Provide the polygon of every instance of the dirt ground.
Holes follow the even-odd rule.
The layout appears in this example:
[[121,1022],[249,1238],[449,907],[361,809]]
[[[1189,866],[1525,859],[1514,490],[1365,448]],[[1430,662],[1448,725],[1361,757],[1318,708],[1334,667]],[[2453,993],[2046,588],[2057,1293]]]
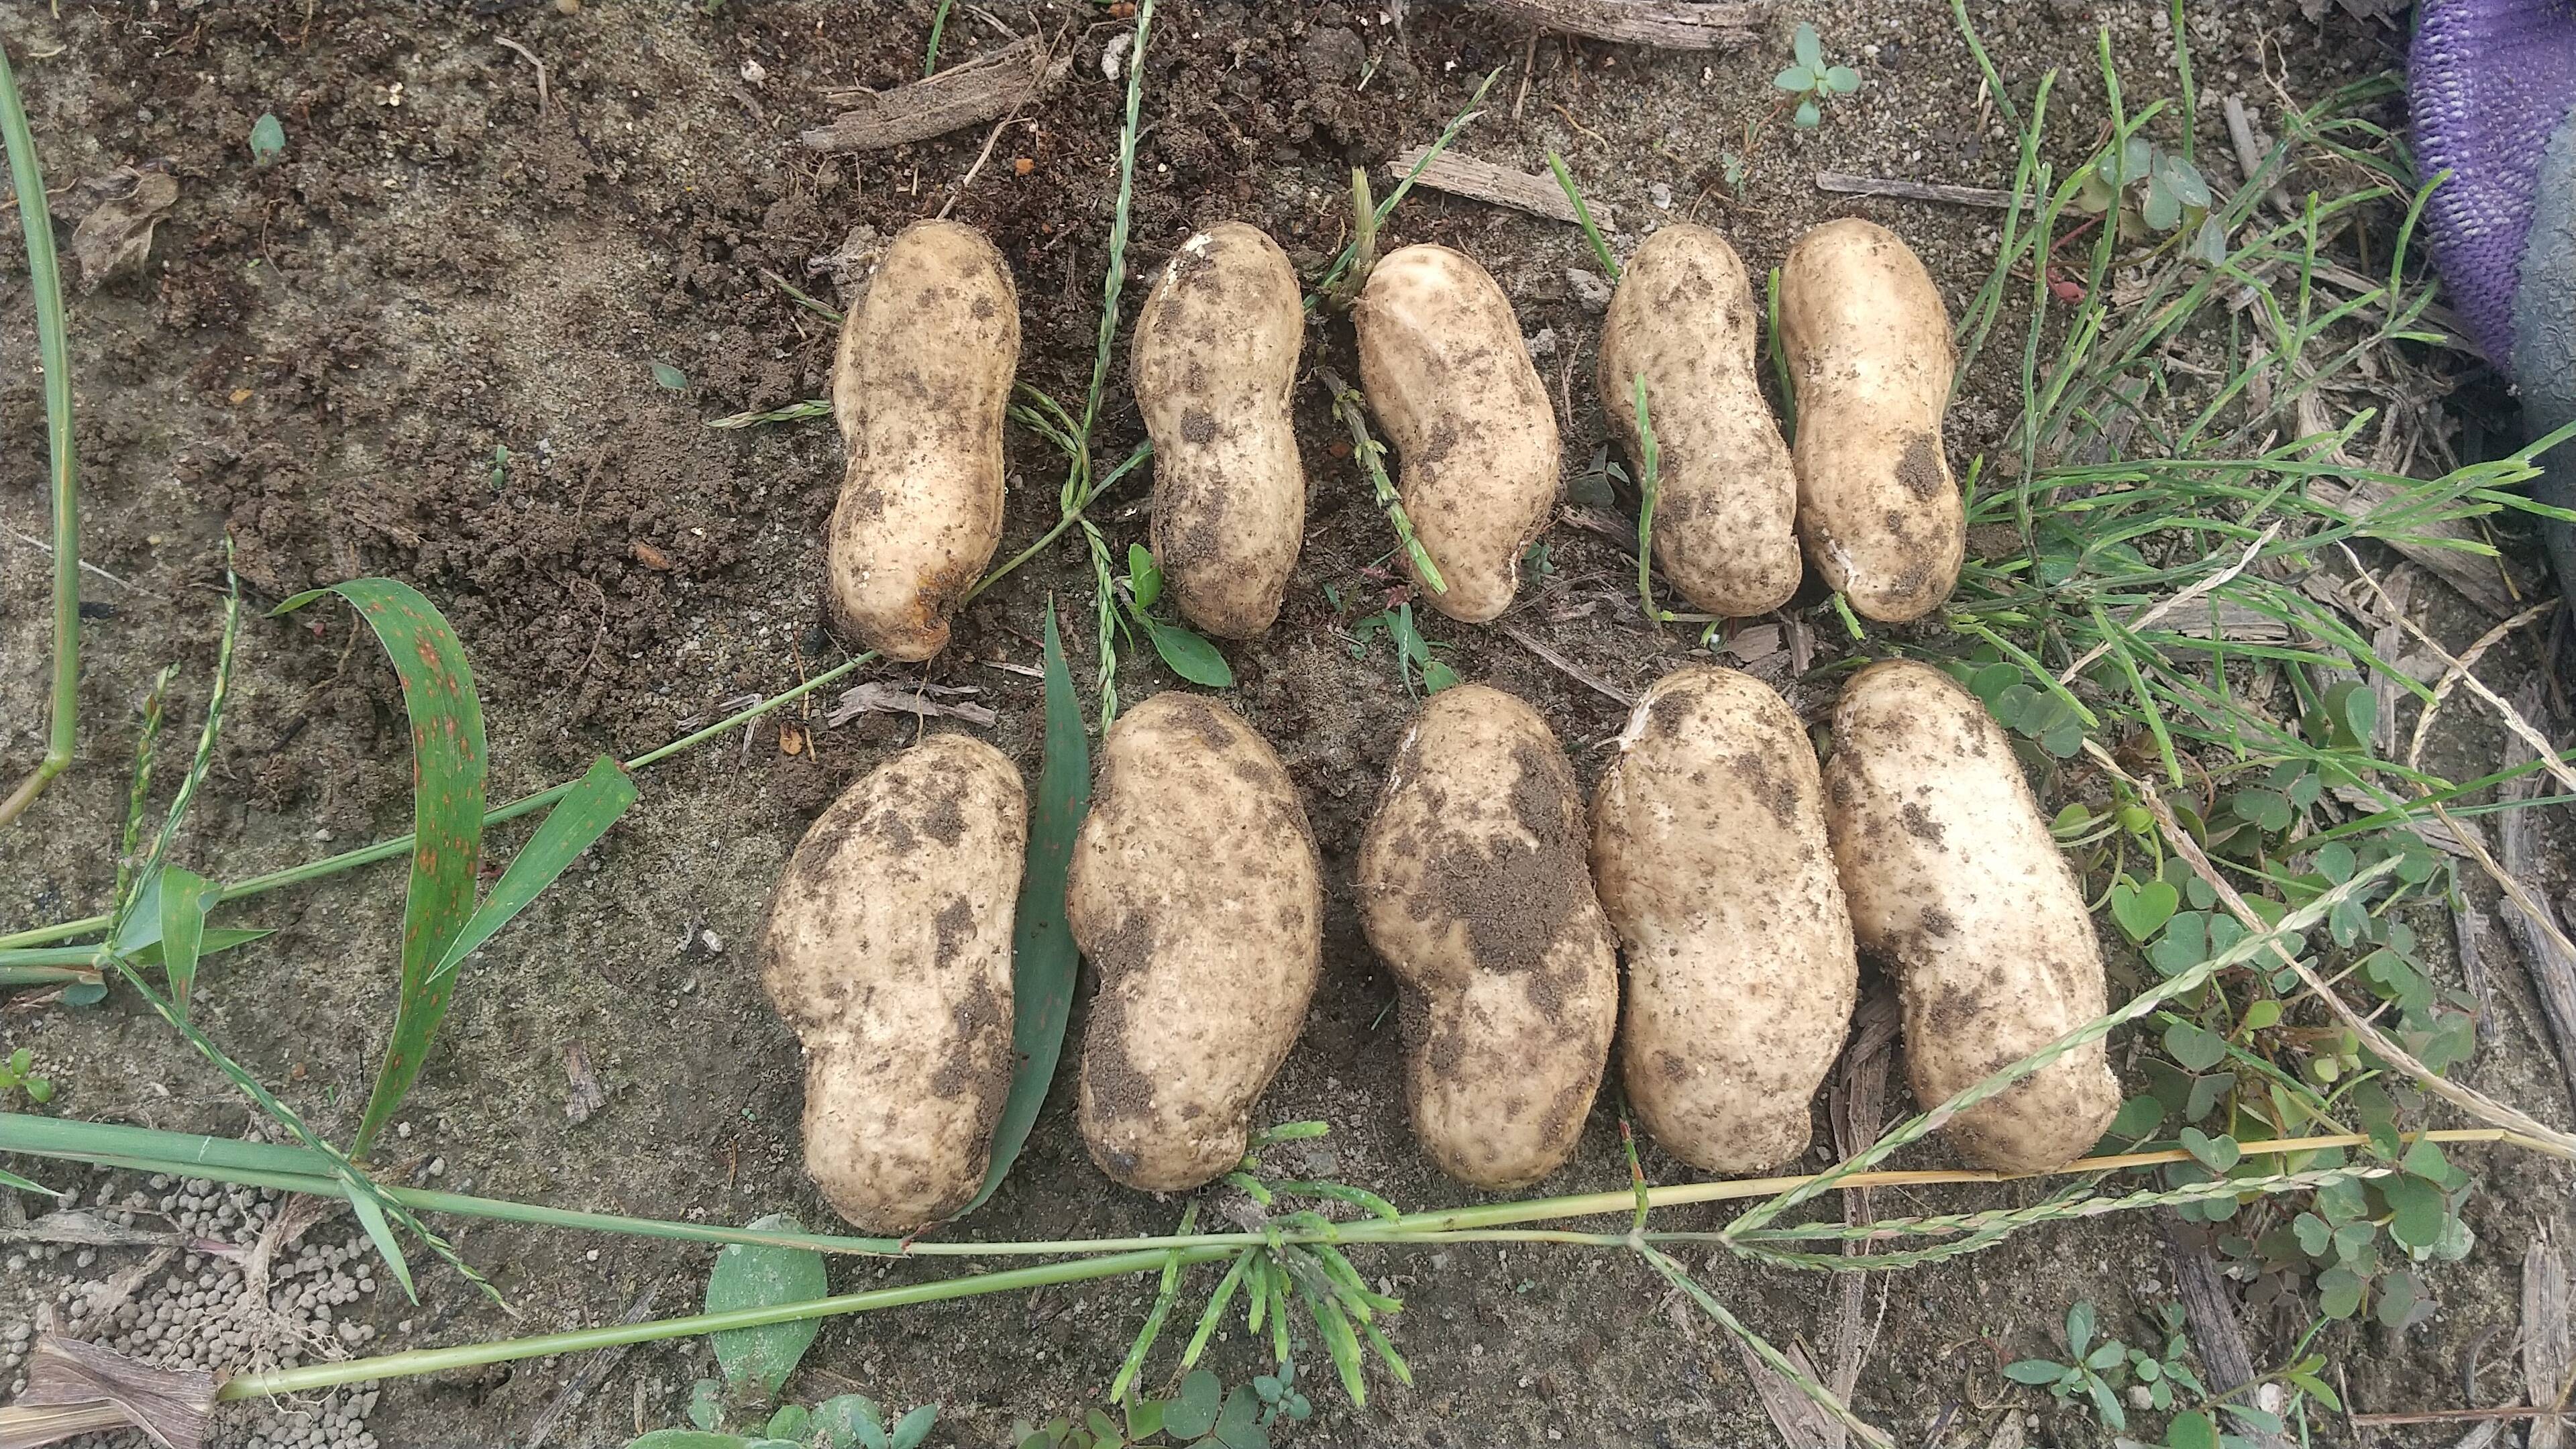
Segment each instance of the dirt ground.
[[[953,202],[1012,262],[1024,312],[1023,382],[1077,400],[1088,377],[1112,205],[1120,86],[1099,62],[1126,24],[1079,0],[959,8],[943,63],[1043,30],[1074,65],[963,189],[983,128],[862,158],[818,156],[797,143],[837,89],[917,76],[934,0],[483,0],[383,5],[72,0],[0,10],[51,185],[157,167],[180,186],[143,269],[75,299],[88,607],[79,763],[0,844],[0,931],[103,908],[143,689],[175,661],[174,737],[193,736],[213,661],[224,538],[252,602],[367,573],[408,580],[447,612],[476,664],[499,800],[576,774],[601,750],[629,757],[846,657],[821,622],[819,537],[842,474],[828,422],[717,432],[706,419],[821,395],[832,334],[763,278],[830,293],[809,263]],[[1311,276],[1346,238],[1348,171],[1432,138],[1490,68],[1503,71],[1462,152],[1531,171],[1555,148],[1628,246],[1673,216],[1720,225],[1758,270],[1821,218],[1872,215],[1919,248],[1957,313],[1992,265],[1992,212],[1819,193],[1815,170],[2006,186],[2012,153],[1941,0],[1788,0],[1747,50],[1693,55],[1527,36],[1506,21],[1416,0],[1400,29],[1372,5],[1166,0],[1152,32],[1126,308],[1190,228],[1230,217],[1264,224]],[[786,754],[776,720],[645,773],[643,804],[471,967],[400,1139],[452,1189],[662,1217],[834,1221],[799,1169],[797,1043],[761,997],[749,946],[786,853],[826,800],[917,730],[912,718],[866,714]],[[1417,1208],[1468,1199],[1416,1153],[1403,1122],[1391,980],[1362,942],[1347,885],[1361,827],[1411,702],[1385,640],[1352,632],[1382,602],[1385,531],[1316,387],[1296,405],[1313,490],[1304,549],[1279,625],[1229,654],[1238,706],[1280,750],[1303,794],[1328,870],[1327,979],[1264,1114],[1335,1124],[1317,1168]],[[1732,1347],[1621,1256],[1490,1246],[1366,1262],[1408,1302],[1397,1333],[1420,1386],[1381,1385],[1361,1412],[1321,1385],[1303,1444],[1694,1445],[1774,1442]],[[220,758],[180,858],[230,878],[407,829],[407,741],[394,678],[345,610],[248,623]],[[2057,1347],[2054,1325],[2080,1299],[2133,1339],[2174,1278],[2154,1224],[2132,1216],[2025,1235],[1977,1257],[1869,1285],[1875,1346],[1854,1401],[1905,1443],[1983,1444],[2008,1405],[2039,1406],[1997,1367]],[[830,1321],[792,1394],[943,1404],[936,1442],[981,1445],[1101,1394],[1146,1306],[1145,1287],[1121,1282]],[[383,868],[228,908],[277,935],[209,964],[199,1021],[315,1121],[346,1140],[391,1019],[400,877]],[[2564,1214],[2566,1172],[2500,1151],[2474,1157],[2476,1254],[2432,1276],[2443,1310],[2406,1336],[2347,1325],[2327,1337],[2359,1409],[2458,1408],[2472,1359],[2478,1405],[2509,1399],[2523,1247]],[[662,1313],[692,1301],[708,1256],[642,1241],[455,1223],[456,1240],[518,1310],[506,1318],[448,1272],[357,1307],[388,1349],[609,1322],[657,1282]],[[239,1097],[123,995],[86,1012],[23,999],[0,1006],[0,1050],[25,1043],[62,1084],[51,1112],[229,1134],[248,1122]],[[1563,413],[1569,477],[1604,437],[1589,366],[1598,321],[1566,274],[1591,262],[1574,228],[1418,192],[1391,231],[1471,250],[1506,286]],[[41,753],[47,628],[40,387],[22,362],[0,387],[0,772],[12,783]],[[2275,1],[2198,9],[2201,143],[2223,151],[2217,96],[2306,100],[2399,60],[2402,31]],[[1509,623],[1616,690],[1632,692],[1686,655],[1690,636],[1641,626],[1627,554],[1563,524]],[[1089,568],[1070,544],[1041,556],[968,611],[939,660],[874,675],[974,687],[1001,718],[983,733],[1036,773],[1039,707],[1030,665],[1047,597],[1087,618]],[[2063,145],[2089,144],[2104,114],[2094,18],[2111,23],[2131,96],[2173,93],[2161,3],[1972,5],[2016,91],[2058,66]],[[1113,1187],[1082,1155],[1062,1080],[1017,1170],[969,1235],[1034,1240],[1169,1230],[1179,1206]],[[388,1447],[513,1443],[580,1365],[567,1359],[388,1385],[368,1424]],[[1533,700],[1590,782],[1626,712],[1503,630],[1426,622],[1455,669]],[[632,1353],[554,1440],[600,1446],[678,1419],[708,1351],[695,1340]],[[2499,936],[2505,1010],[2468,1080],[2555,1123],[2571,1114],[2526,984]],[[1837,1285],[1715,1262],[1705,1279],[1759,1331],[1828,1352]],[[1792,130],[1770,85],[1803,18],[1865,79],[1811,134]],[[1953,462],[1992,446],[2012,416],[2012,359],[1996,348],[1952,416]],[[1057,461],[1014,428],[1006,551],[1053,521]],[[1603,1109],[1551,1192],[1624,1184],[1614,1117]],[[2438,740],[2436,767],[2472,774],[2502,738],[2460,712]],[[0,356],[33,357],[24,274],[7,264]],[[604,1110],[569,1121],[566,1056],[578,1048],[608,1091]],[[1114,545],[1145,537],[1138,484],[1099,509]],[[1313,327],[1307,360],[1354,373],[1346,323]],[[1126,660],[1119,687],[1131,702],[1177,682],[1152,659]],[[257,167],[245,140],[263,112],[284,124],[285,152]],[[1114,454],[1142,436],[1122,384],[1107,409]],[[2297,1324],[2250,1321],[2258,1362],[2278,1360]],[[836,1287],[902,1280],[913,1268],[841,1262]],[[1888,1193],[1880,1211],[1935,1210],[1970,1198]],[[33,1311],[25,1282],[0,1285],[0,1327]],[[2090,1419],[2052,1414],[2049,1442],[2092,1442]],[[1758,130],[1740,200],[1721,172]],[[1229,1374],[1253,1371],[1240,1333],[1216,1351]]]

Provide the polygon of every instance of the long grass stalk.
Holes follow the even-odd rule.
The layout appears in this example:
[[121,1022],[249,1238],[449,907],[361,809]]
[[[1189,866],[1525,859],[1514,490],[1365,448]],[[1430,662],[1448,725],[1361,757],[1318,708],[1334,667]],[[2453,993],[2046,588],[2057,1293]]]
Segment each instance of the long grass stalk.
[[26,779],[0,803],[0,827],[16,820],[73,761],[76,743],[80,645],[78,475],[72,415],[72,380],[60,273],[43,177],[32,133],[5,47],[0,47],[0,126],[27,251],[46,414],[52,533],[53,650],[47,751]]

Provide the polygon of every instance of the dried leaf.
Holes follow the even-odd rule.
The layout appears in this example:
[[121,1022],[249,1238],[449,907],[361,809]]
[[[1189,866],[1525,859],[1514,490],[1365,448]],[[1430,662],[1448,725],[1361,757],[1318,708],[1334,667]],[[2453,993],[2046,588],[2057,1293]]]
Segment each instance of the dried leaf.
[[167,173],[125,167],[82,188],[100,193],[100,198],[76,226],[70,246],[79,267],[81,291],[89,292],[120,273],[141,270],[148,256],[155,226],[177,201],[179,183]]
[[[2521,1297],[2523,1361],[2528,1397],[2534,1407],[2552,1407],[2563,1402],[2570,1369],[2569,1285],[2566,1266],[2560,1253],[2543,1237],[2532,1242],[2524,1260]],[[2560,1449],[2565,1437],[2563,1419],[2535,1417],[2528,1426],[2526,1449]]]
[[93,1344],[47,1335],[39,1339],[27,1364],[27,1387],[9,1410],[0,1410],[0,1449],[31,1449],[83,1430],[133,1426],[167,1449],[198,1449],[207,1442],[219,1379],[212,1372],[160,1370]]
[[870,680],[844,693],[825,715],[825,724],[836,727],[866,712],[952,717],[977,726],[990,726],[998,720],[997,712],[989,707],[961,700],[979,692],[974,686],[923,685],[909,691],[881,680]]
[[570,1089],[565,1110],[568,1118],[575,1126],[584,1122],[606,1106],[607,1096],[606,1091],[595,1075],[582,1045],[576,1042],[567,1044],[564,1053],[564,1063]]
[[[1736,1345],[1744,1367],[1771,1422],[1790,1449],[1826,1449],[1834,1440],[1834,1421],[1824,1408],[1793,1382],[1766,1363],[1739,1339]],[[1792,1345],[1787,1355],[1810,1378],[1820,1378],[1800,1347]]]

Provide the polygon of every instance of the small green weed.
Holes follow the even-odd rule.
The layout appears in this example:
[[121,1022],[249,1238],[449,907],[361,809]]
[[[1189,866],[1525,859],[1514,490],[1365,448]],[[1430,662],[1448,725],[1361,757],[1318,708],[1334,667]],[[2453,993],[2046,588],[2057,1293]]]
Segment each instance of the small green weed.
[[33,1072],[33,1050],[22,1046],[11,1052],[4,1062],[0,1062],[0,1100],[5,1100],[11,1092],[22,1092],[31,1103],[39,1105],[49,1102],[54,1094],[54,1084],[50,1078]]
[[1832,96],[1854,94],[1861,86],[1861,77],[1852,67],[1826,62],[1819,35],[1811,24],[1800,22],[1793,36],[1793,63],[1774,77],[1773,87],[1799,99],[1791,123],[1805,130],[1820,126],[1823,118],[1822,105]]
[[2036,1358],[2018,1361],[2006,1367],[2005,1376],[2017,1383],[2045,1388],[2063,1403],[2085,1394],[2104,1425],[2119,1431],[2128,1427],[2122,1388],[2132,1380],[2145,1392],[2151,1407],[2162,1412],[2174,1406],[2177,1387],[2205,1400],[2209,1393],[2187,1361],[2191,1354],[2180,1305],[2167,1303],[2159,1308],[2162,1349],[2132,1347],[2113,1337],[2095,1343],[2096,1311],[2089,1302],[2077,1302],[2066,1315],[2066,1338],[2070,1361],[2064,1363]]
[[1434,694],[1462,682],[1452,667],[1437,658],[1434,651],[1450,647],[1430,640],[1417,629],[1409,600],[1358,620],[1353,626],[1354,658],[1365,655],[1369,640],[1382,633],[1395,647],[1401,680],[1410,696]]
[[274,113],[263,113],[254,124],[247,135],[247,144],[256,165],[264,167],[276,159],[286,148],[287,140],[282,123]]
[[1130,544],[1127,575],[1121,582],[1126,611],[1135,628],[1144,632],[1158,655],[1178,674],[1193,683],[1215,688],[1230,687],[1234,679],[1225,658],[1209,640],[1183,625],[1154,618],[1149,612],[1162,595],[1164,576],[1152,554],[1141,544]]

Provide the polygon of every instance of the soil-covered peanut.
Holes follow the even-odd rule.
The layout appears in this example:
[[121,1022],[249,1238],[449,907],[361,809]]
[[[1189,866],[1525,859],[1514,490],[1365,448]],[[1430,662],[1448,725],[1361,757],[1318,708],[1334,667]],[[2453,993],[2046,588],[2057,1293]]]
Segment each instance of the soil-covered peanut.
[[1002,256],[979,230],[952,221],[921,221],[907,227],[889,244],[862,297],[846,314],[831,379],[834,415],[850,457],[828,536],[828,594],[835,621],[867,646],[900,661],[927,659],[948,643],[951,616],[983,573],[999,540],[1004,502],[1002,429],[1021,342],[1016,290]]
[[1596,379],[1601,405],[1636,460],[1644,456],[1635,406],[1635,380],[1643,374],[1659,462],[1653,537],[1654,557],[1672,584],[1696,607],[1726,618],[1766,613],[1788,602],[1802,578],[1795,526],[1798,489],[1792,457],[1761,391],[1757,369],[1759,317],[1745,268],[1725,238],[1710,228],[1681,223],[1661,228],[1638,249],[1621,274],[1602,333]]
[[1353,312],[1363,388],[1387,442],[1398,456],[1400,499],[1446,590],[1434,591],[1415,573],[1421,594],[1440,612],[1462,621],[1484,623],[1504,613],[1516,592],[1519,559],[1544,527],[1559,494],[1559,439],[1553,408],[1525,348],[1510,301],[1484,268],[1461,251],[1420,243],[1398,249],[1378,261]]
[[[1980,701],[1943,671],[1917,661],[1888,661],[1866,668],[1846,682],[1835,711],[1833,752],[1825,770],[1830,834],[1858,943],[1895,969],[1902,1003],[1905,1052],[1916,1099],[1926,1110],[2105,1013],[2105,966],[2080,887],[2049,831],[2003,730]],[[1966,1158],[2001,1171],[2054,1169],[2088,1151],[2108,1128],[2121,1097],[2099,1040],[2069,1053],[1951,1123],[1944,1132]]]
[[1896,234],[1865,220],[1847,218],[1819,225],[1800,237],[1781,268],[1780,333],[1790,366],[1797,405],[1795,461],[1799,490],[1798,530],[1820,574],[1863,616],[1892,623],[1916,619],[1941,605],[1956,584],[1965,549],[1964,505],[1946,459],[1942,423],[1956,363],[1945,304],[1921,261]]
[[1300,1032],[1321,968],[1321,864],[1298,795],[1276,754],[1243,719],[1208,697],[1170,690],[1121,715],[1105,737],[1091,807],[1076,839],[1068,883],[1068,914],[1075,941],[1100,974],[1086,1036],[1079,1091],[1079,1127],[1094,1161],[1113,1179],[1140,1190],[1175,1191],[1198,1186],[1236,1167],[1246,1147],[1251,1111]]
[[1287,256],[1268,234],[1248,223],[1227,222],[1193,235],[1177,249],[1141,310],[1132,351],[1132,383],[1154,448],[1151,538],[1167,591],[1186,620],[1209,634],[1232,638],[1257,637],[1275,620],[1302,538],[1306,490],[1289,404],[1305,328],[1300,286]]
[[1781,1165],[1804,1152],[1812,1137],[1811,1099],[1840,1053],[1858,992],[1852,928],[1829,846],[1816,756],[1796,714],[1774,689],[1749,675],[1714,666],[1685,666],[1659,679],[1638,702],[1595,795],[1592,867],[1601,904],[1623,945],[1627,967],[1620,1048],[1625,1094],[1646,1130],[1677,1157],[1709,1172],[1749,1173]]
[[1026,798],[1016,766],[993,746],[962,735],[938,735],[885,761],[853,785],[816,820],[791,856],[773,901],[761,950],[762,980],[772,1003],[803,1041],[807,1072],[803,1140],[807,1171],[842,1217],[871,1234],[906,1235],[964,1208],[980,1186],[1012,1071],[1012,933],[1027,832]]
[[1575,1148],[1600,1080],[1615,1023],[1618,991],[1615,951],[1586,866],[1585,808],[1571,769],[1545,721],[1524,702],[1490,687],[1462,684],[1432,696],[1400,744],[1361,847],[1355,878],[1365,934],[1400,982],[1408,1102],[1417,1138],[1436,1166],[1464,1183],[1493,1190],[1527,1185],[1557,1168]]

